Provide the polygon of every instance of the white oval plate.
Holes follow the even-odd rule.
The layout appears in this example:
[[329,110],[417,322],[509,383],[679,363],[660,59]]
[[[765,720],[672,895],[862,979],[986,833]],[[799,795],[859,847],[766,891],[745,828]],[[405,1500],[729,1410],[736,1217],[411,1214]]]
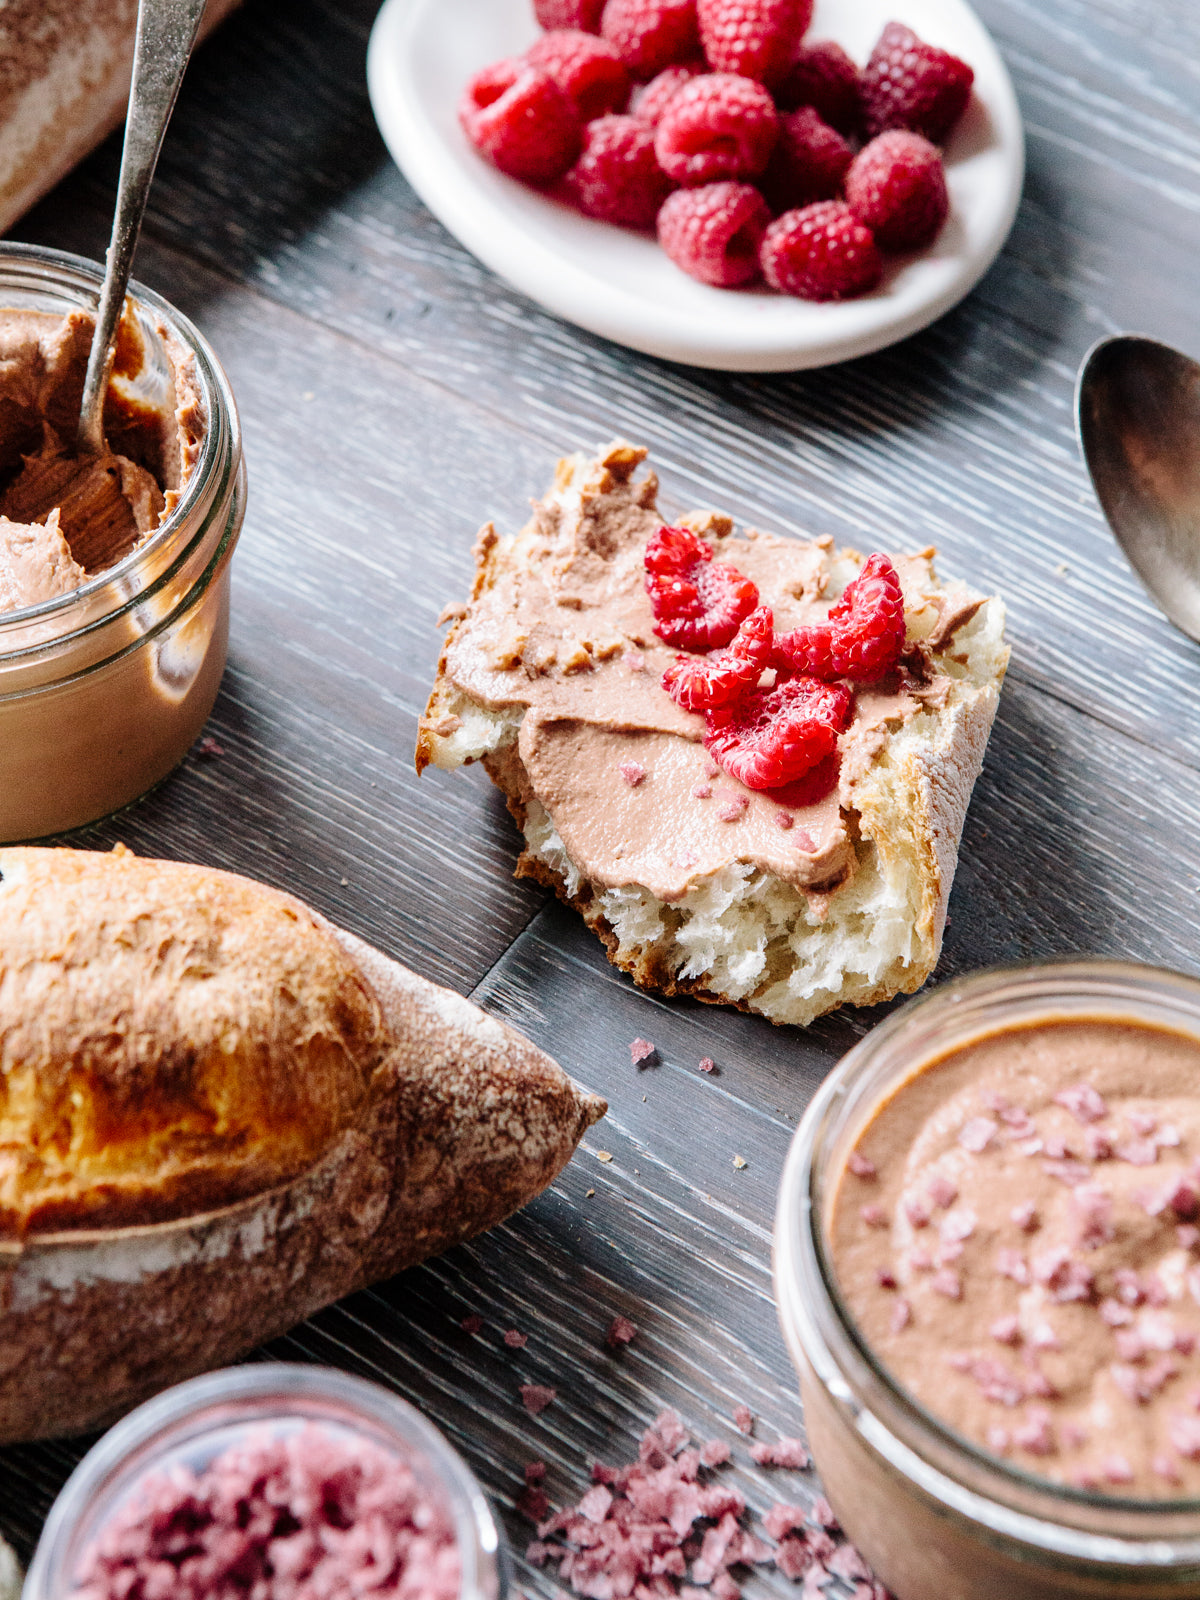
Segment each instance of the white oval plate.
[[463,86],[476,71],[495,59],[522,52],[539,35],[530,0],[386,0],[374,26],[368,56],[368,84],[374,112],[391,154],[421,199],[446,227],[486,265],[557,316],[644,353],[687,364],[733,371],[782,371],[823,366],[876,351],[925,327],[966,295],[996,258],[1015,218],[1024,172],[1024,141],[1019,110],[1009,75],[991,38],[965,0],[818,0],[808,38],[836,38],[861,65],[886,22],[897,16],[924,38],[959,55],[975,68],[975,94],[945,152],[952,213],[932,250],[894,261],[877,291],[854,301],[818,304],[759,290],[720,290],[698,283],[677,269],[650,237],[594,221],[498,172],[473,150],[458,126],[456,109]]

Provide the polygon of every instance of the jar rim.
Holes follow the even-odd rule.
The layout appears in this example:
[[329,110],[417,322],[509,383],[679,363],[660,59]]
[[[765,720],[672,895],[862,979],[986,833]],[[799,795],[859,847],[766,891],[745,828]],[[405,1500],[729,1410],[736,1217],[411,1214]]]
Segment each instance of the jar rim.
[[[853,1116],[846,1103],[887,1051],[922,1033],[928,1058],[954,1047],[954,1042],[934,1037],[938,1022],[979,1023],[964,1039],[984,1031],[983,1005],[1021,999],[1031,1008],[1021,1018],[1112,1015],[1115,1005],[1162,1005],[1172,1011],[1174,1023],[1200,1036],[1200,980],[1165,968],[1100,958],[1065,957],[984,969],[954,980],[899,1008],[856,1044],[821,1085],[792,1139],[778,1195],[774,1240],[774,1272],[779,1317],[793,1356],[803,1356],[855,1417],[855,1426],[871,1448],[933,1498],[997,1533],[1066,1556],[1123,1567],[1200,1564],[1200,1499],[1152,1499],[1093,1493],[1027,1472],[967,1439],[917,1401],[874,1355],[839,1291],[826,1248],[820,1194],[821,1162]],[[872,1410],[872,1399],[883,1399],[891,1415],[886,1421]],[[838,1349],[832,1349],[818,1313],[832,1324]],[[994,1014],[988,1032],[1007,1025]],[[1102,1519],[1107,1532],[1096,1532],[1092,1519]]]
[[[483,1488],[463,1458],[429,1419],[402,1397],[379,1384],[336,1368],[302,1363],[256,1362],[203,1374],[162,1391],[121,1419],[89,1450],[65,1484],[49,1513],[30,1567],[24,1594],[32,1600],[62,1600],[52,1580],[73,1579],[54,1568],[68,1553],[66,1545],[95,1496],[116,1483],[126,1496],[156,1467],[150,1453],[156,1443],[169,1443],[172,1434],[212,1412],[211,1433],[287,1420],[325,1422],[344,1429],[358,1419],[378,1444],[383,1433],[408,1445],[430,1465],[445,1494],[461,1562],[460,1600],[500,1600],[506,1590],[500,1529]],[[343,1408],[343,1417],[305,1412],[305,1403]],[[242,1419],[225,1409],[258,1402],[262,1409]],[[186,1436],[193,1443],[204,1438],[206,1430],[200,1425]],[[121,1474],[132,1465],[128,1481],[120,1485]]]
[[[9,652],[3,648],[4,635],[84,607],[111,586],[118,603],[103,612],[103,620],[143,597],[141,593],[129,594],[130,581],[142,567],[149,568],[196,515],[197,509],[221,489],[214,481],[240,459],[240,423],[232,389],[211,344],[188,318],[155,290],[132,278],[127,291],[129,299],[153,313],[193,356],[206,417],[199,456],[174,508],[161,525],[116,563],[92,575],[72,591],[0,615],[0,659],[12,660],[60,645],[72,630]],[[7,290],[21,288],[31,293],[75,292],[96,307],[104,274],[102,263],[59,249],[0,239],[0,300]],[[28,269],[27,282],[21,283],[22,269]]]

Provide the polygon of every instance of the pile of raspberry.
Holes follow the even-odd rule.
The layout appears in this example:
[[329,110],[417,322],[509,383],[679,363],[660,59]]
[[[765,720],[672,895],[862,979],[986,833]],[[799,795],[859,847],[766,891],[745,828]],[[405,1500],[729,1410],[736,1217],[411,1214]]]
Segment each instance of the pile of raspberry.
[[836,781],[838,735],[848,727],[854,713],[854,684],[875,684],[898,670],[906,641],[904,601],[896,569],[886,555],[872,554],[822,622],[776,634],[770,607],[760,606],[757,587],[731,564],[714,561],[712,548],[690,529],[665,526],[649,539],[644,556],[645,584],[654,614],[654,630],[664,642],[684,650],[664,674],[663,687],[682,708],[705,716],[704,748],[719,767],[752,790],[770,790],[791,804],[816,800]]
[[496,62],[470,80],[459,103],[459,120],[470,142],[504,173],[552,193],[593,218],[635,229],[655,228],[662,247],[681,270],[709,285],[731,288],[762,282],[787,294],[821,302],[859,296],[879,285],[887,252],[909,252],[932,244],[946,219],[949,203],[940,149],[967,106],[974,75],[971,66],[895,21],[888,23],[861,71],[835,41],[805,41],[814,0],[532,0],[543,34],[524,55]]

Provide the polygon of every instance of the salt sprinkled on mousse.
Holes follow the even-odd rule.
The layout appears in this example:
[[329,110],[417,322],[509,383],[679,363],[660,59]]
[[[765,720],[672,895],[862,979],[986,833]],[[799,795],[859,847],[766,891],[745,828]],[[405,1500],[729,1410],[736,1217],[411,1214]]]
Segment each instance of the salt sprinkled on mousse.
[[373,1595],[382,1600],[457,1600],[462,1572],[452,1522],[407,1462],[371,1442],[308,1423],[284,1436],[259,1427],[225,1450],[197,1474],[183,1463],[145,1476],[84,1554],[71,1600],[201,1600],[251,1594],[258,1600],[303,1600],[316,1595]]
[[831,1258],[843,1297],[865,1340],[904,1388],[956,1431],[1025,1470],[1064,1484],[1115,1495],[1200,1497],[1200,1041],[1133,1020],[1069,1017],[979,1036],[922,1067],[881,1101],[844,1162],[829,1223]]

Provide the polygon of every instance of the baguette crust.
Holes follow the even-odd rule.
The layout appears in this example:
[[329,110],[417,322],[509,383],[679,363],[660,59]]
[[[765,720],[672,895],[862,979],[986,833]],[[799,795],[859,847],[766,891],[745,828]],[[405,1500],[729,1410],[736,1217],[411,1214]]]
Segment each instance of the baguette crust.
[[[510,1027],[413,974],[357,939],[306,913],[369,993],[386,1041],[367,1094],[312,1167],[288,1182],[215,1210],[144,1225],[27,1233],[0,1243],[0,1443],[95,1429],[171,1382],[236,1359],[341,1296],[408,1267],[496,1223],[540,1192],[566,1164],[584,1132],[606,1109],[603,1101],[577,1087],[552,1060]],[[228,874],[205,874],[224,884]]]
[[[929,552],[907,559],[906,606],[926,657],[950,680],[942,703],[928,703],[910,725],[893,730],[865,770],[842,782],[841,803],[855,840],[858,867],[848,880],[824,893],[796,894],[763,871],[735,888],[747,903],[773,894],[772,921],[748,928],[747,944],[767,938],[771,947],[759,981],[738,986],[721,980],[680,934],[680,917],[691,918],[690,899],[665,905],[636,885],[614,892],[588,880],[570,859],[524,768],[517,737],[525,707],[479,703],[450,676],[450,661],[469,621],[471,606],[448,608],[452,622],[417,742],[416,764],[450,767],[481,758],[527,840],[515,873],[543,883],[580,914],[604,944],[610,960],[643,987],[761,1013],[778,1022],[805,1024],[840,1004],[873,1004],[920,988],[938,960],[966,808],[983,759],[1007,662],[1001,601],[937,582]],[[604,502],[654,510],[655,475],[631,481],[645,451],[617,444],[590,463],[575,457],[559,463],[555,484],[544,506],[535,506],[533,530],[555,504],[563,517],[598,522]],[[503,539],[489,523],[478,540],[471,605],[489,595],[524,558],[526,534]],[[731,519],[710,511],[679,518],[723,550]],[[829,570],[857,570],[863,558],[851,550],[828,554]],[[877,928],[888,926],[895,953],[879,960]],[[827,930],[825,960],[812,957]],[[718,932],[718,942],[730,933],[728,917]]]

